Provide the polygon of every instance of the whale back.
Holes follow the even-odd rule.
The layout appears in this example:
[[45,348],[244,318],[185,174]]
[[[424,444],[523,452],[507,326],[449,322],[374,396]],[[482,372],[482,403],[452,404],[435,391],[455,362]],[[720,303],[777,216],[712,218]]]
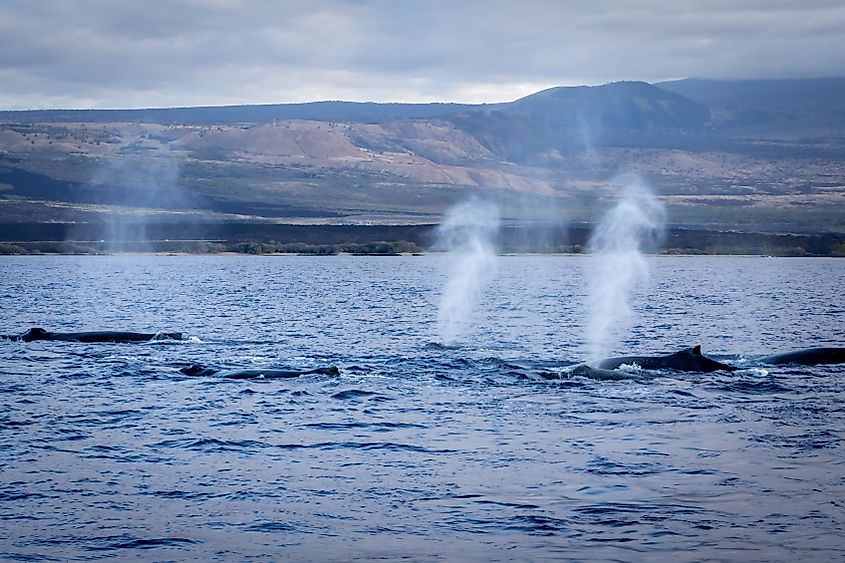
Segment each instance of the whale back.
[[192,364],[191,366],[185,367],[178,370],[183,374],[189,376],[209,376],[221,370],[203,366],[199,364]]
[[599,362],[596,367],[599,369],[610,370],[614,370],[623,365],[627,365],[631,366],[636,365],[643,369],[649,370],[660,369],[664,369],[660,357],[640,356],[623,356],[617,357],[607,358]]
[[569,377],[581,377],[603,381],[614,381],[636,379],[637,375],[621,371],[598,368],[593,368],[586,364],[579,364],[564,374]]
[[197,364],[193,364],[178,370],[185,375],[195,377],[201,377],[214,375],[226,379],[284,379],[295,378],[304,375],[321,375],[340,376],[340,371],[336,366],[324,367],[308,370],[253,369],[229,370],[224,371],[219,369],[207,367]]
[[43,328],[39,327],[34,327],[30,329],[20,337],[20,340],[27,342],[30,342],[38,340],[44,340],[48,338],[50,333]]
[[681,371],[692,371],[705,373],[716,371],[736,371],[735,367],[712,359],[707,357],[702,354],[700,344],[688,349],[683,350],[671,355],[666,358],[666,368]]
[[340,374],[338,367],[332,367],[312,369],[313,370],[292,370],[270,369],[248,369],[222,372],[219,376],[225,379],[290,379],[299,377],[305,375],[331,375],[336,376]]
[[102,343],[113,342],[117,343],[130,342],[141,342],[153,340],[182,340],[182,333],[157,333],[153,334],[121,331],[97,331],[62,333],[58,332],[51,332],[39,327],[33,327],[18,338],[23,341],[30,342],[39,340],[81,342],[86,343]]
[[702,354],[700,344],[696,346],[670,354],[662,356],[630,356],[610,358],[601,361],[597,367],[601,369],[615,369],[622,365],[636,365],[645,370],[655,370],[664,369],[693,372],[734,371],[735,367],[708,358]]
[[823,347],[821,348],[813,348],[765,357],[762,361],[771,365],[785,365],[789,364],[800,365],[811,365],[834,364],[845,363],[845,348],[837,347]]

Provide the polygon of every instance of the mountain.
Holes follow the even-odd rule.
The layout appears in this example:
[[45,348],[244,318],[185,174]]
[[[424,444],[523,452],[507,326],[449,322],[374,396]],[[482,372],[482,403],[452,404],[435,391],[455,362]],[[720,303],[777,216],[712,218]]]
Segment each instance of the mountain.
[[820,109],[841,109],[845,104],[845,77],[763,80],[719,80],[695,78],[656,83],[655,86],[688,98],[708,107],[733,105],[737,106],[760,107],[771,109],[792,109],[800,107],[812,107]]
[[444,118],[476,138],[493,153],[511,161],[529,164],[546,164],[557,155],[593,149],[604,146],[623,146],[662,143],[665,136],[677,137],[679,133],[700,132],[709,120],[710,114],[707,108],[682,96],[656,87],[644,82],[617,82],[600,86],[560,87],[548,89],[506,104],[491,105],[483,111],[464,112]]
[[92,109],[70,110],[62,109],[7,111],[0,111],[0,122],[13,123],[76,122],[96,123],[127,122],[173,125],[193,125],[259,123],[269,123],[287,120],[305,120],[335,122],[353,121],[357,122],[376,123],[399,119],[429,119],[464,111],[480,106],[452,103],[425,103],[419,104],[334,101],[319,101],[305,103],[164,108],[126,109]]
[[555,126],[578,127],[585,125],[616,130],[647,130],[657,128],[686,128],[699,126],[706,120],[707,110],[695,102],[643,82],[620,82],[594,87],[561,87],[549,89],[513,102],[494,104],[429,103],[419,104],[328,101],[294,104],[249,105],[174,108],[0,111],[0,122],[11,123],[79,122],[95,123],[124,122],[189,125],[267,123],[295,120],[334,122],[380,123],[403,119],[435,119],[470,113],[488,114],[498,112],[516,116],[528,116],[544,119]]
[[511,102],[490,104],[393,104],[328,101],[314,103],[147,109],[0,111],[0,222],[101,221],[110,216],[154,216],[167,221],[191,217],[209,220],[417,222],[436,219],[448,206],[473,195],[498,199],[510,216],[549,220],[562,216],[588,220],[612,198],[611,180],[620,173],[637,172],[665,199],[673,222],[782,225],[845,230],[845,90],[845,79],[777,81],[719,81],[695,79],[662,83],[618,82],[603,85],[550,88]]
[[[302,121],[355,124],[377,124],[396,129],[393,122],[442,120],[475,139],[494,156],[506,161],[526,164],[547,163],[550,155],[594,148],[605,144],[616,145],[661,143],[662,136],[701,130],[709,118],[709,109],[682,96],[642,82],[617,82],[600,86],[556,87],[507,103],[483,104],[430,103],[422,104],[366,103],[330,101],[296,104],[253,105],[216,107],[110,110],[45,110],[0,112],[0,122],[12,124],[65,123],[128,123],[188,126],[255,126],[268,124],[289,126],[292,121]],[[402,146],[418,155],[420,142],[409,148],[405,139],[375,142],[366,135],[357,135],[364,147],[373,150]],[[227,139],[226,144],[243,143],[244,139]]]
[[686,79],[655,84],[659,88],[685,97],[709,108],[713,116],[713,125],[727,131],[753,127],[759,132],[807,132],[836,129],[845,126],[845,77],[767,80],[728,80]]
[[562,131],[570,138],[589,136],[617,140],[620,133],[670,134],[674,132],[730,134],[730,130],[751,125],[768,125],[778,129],[806,130],[827,126],[841,127],[845,122],[845,77],[779,80],[726,80],[688,79],[650,84],[643,82],[619,82],[596,86],[559,87],[547,89],[512,102],[487,104],[425,103],[418,104],[330,101],[290,104],[247,105],[172,108],[0,111],[0,123],[14,124],[53,123],[108,123],[121,122],[172,125],[225,125],[269,123],[296,120],[331,122],[386,123],[397,120],[445,119],[464,118],[457,121],[478,130],[479,115],[499,122],[482,129],[510,132],[526,128],[558,134]]
[[557,126],[573,128],[586,126],[598,130],[617,130],[645,132],[663,129],[693,129],[703,126],[709,119],[709,112],[706,107],[682,95],[642,82],[617,82],[600,86],[560,87],[545,90],[504,105],[503,110],[512,115],[542,116]]

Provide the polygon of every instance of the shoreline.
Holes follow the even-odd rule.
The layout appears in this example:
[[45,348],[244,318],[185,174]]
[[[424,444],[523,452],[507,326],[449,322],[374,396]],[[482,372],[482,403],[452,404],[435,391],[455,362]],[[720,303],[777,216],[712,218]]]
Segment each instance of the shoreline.
[[[118,238],[108,236],[102,224],[40,223],[0,223],[0,255],[17,254],[95,255],[100,254],[216,255],[407,255],[432,253],[438,246],[437,224],[394,226],[261,224],[246,222],[203,225],[177,223],[123,224]],[[664,255],[728,255],[845,257],[845,233],[827,231],[810,233],[698,229],[668,226],[663,237],[646,246],[646,252]],[[586,253],[594,226],[588,223],[552,226],[527,224],[523,225],[504,225],[489,241],[498,254],[578,255]]]

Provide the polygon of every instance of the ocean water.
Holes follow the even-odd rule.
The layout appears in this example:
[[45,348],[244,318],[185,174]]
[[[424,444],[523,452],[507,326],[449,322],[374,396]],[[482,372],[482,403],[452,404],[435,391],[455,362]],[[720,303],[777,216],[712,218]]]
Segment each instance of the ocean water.
[[[434,561],[545,560],[688,561],[828,561],[845,559],[845,366],[763,367],[759,357],[809,346],[845,346],[844,260],[743,257],[652,257],[652,281],[632,297],[637,322],[613,353],[664,353],[701,343],[705,354],[747,368],[733,373],[652,373],[649,378],[612,382],[557,376],[586,357],[586,257],[503,256],[457,347],[437,347],[437,308],[448,270],[443,256],[417,257],[7,257],[0,260],[0,333],[15,334],[37,325],[56,331],[102,330],[183,331],[187,341],[126,344],[0,341],[0,560],[310,561],[389,560]],[[183,376],[178,369],[194,363],[226,369],[339,367],[340,376],[310,375],[288,380],[243,380]]]

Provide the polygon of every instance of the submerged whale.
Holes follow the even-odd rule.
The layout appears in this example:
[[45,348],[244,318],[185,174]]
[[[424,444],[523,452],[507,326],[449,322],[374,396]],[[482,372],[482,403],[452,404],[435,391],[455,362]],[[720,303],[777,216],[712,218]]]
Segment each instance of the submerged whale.
[[194,364],[188,367],[178,370],[185,375],[192,376],[209,376],[214,375],[221,378],[241,380],[242,379],[289,379],[298,377],[304,375],[327,375],[336,376],[340,375],[339,369],[334,366],[309,370],[254,369],[232,370],[223,370],[201,366],[201,365]]
[[824,347],[820,348],[811,348],[765,357],[761,361],[770,365],[785,365],[789,364],[800,365],[812,365],[845,363],[845,348],[839,347]]
[[674,353],[662,356],[629,356],[608,358],[601,361],[596,367],[603,370],[613,370],[623,365],[636,365],[646,370],[670,369],[668,370],[695,372],[735,371],[739,368],[707,358],[702,354],[700,345]]
[[64,333],[51,332],[39,327],[35,327],[21,335],[0,335],[0,339],[17,340],[26,342],[39,341],[67,341],[91,343],[112,342],[139,342],[155,340],[182,340],[182,333],[144,333],[113,331],[99,331]]

